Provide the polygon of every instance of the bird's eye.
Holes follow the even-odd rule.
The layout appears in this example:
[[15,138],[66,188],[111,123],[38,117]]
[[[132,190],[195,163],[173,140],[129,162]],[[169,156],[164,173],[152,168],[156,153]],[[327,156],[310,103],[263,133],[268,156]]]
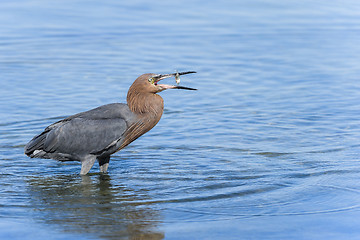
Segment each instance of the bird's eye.
[[153,84],[154,80],[153,78],[149,78],[148,80],[151,84],[152,82]]

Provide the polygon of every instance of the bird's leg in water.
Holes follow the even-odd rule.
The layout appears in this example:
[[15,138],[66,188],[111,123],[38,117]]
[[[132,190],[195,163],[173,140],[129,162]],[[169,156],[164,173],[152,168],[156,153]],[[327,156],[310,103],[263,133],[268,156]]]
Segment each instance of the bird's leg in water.
[[96,159],[96,157],[91,155],[86,157],[81,161],[82,165],[80,173],[82,175],[84,175],[88,173],[94,164]]
[[109,166],[110,156],[106,156],[108,157],[98,158],[98,159],[100,170],[100,172],[105,173],[107,172],[108,166]]

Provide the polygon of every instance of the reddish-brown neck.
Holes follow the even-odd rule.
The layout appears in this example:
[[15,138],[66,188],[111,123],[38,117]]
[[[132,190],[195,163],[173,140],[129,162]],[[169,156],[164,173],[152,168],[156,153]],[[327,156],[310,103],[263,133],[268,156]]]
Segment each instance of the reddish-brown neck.
[[126,133],[126,137],[123,143],[120,148],[121,149],[154,127],[159,121],[162,115],[164,106],[163,99],[158,95],[154,93],[143,93],[129,90],[127,97],[127,102],[129,107],[131,111],[135,113],[138,117],[137,121],[132,125],[129,128]]
[[127,103],[131,111],[139,115],[143,115],[151,118],[156,116],[160,118],[163,112],[164,105],[162,97],[154,93],[149,93],[139,92],[135,90],[131,89],[130,89],[127,96]]

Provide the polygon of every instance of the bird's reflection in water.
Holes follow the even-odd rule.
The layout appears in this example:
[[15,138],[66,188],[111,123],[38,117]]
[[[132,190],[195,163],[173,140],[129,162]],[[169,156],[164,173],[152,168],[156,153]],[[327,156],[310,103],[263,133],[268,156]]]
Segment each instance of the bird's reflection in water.
[[29,180],[29,190],[32,197],[33,206],[35,214],[35,218],[49,224],[55,224],[59,226],[61,230],[74,233],[87,234],[98,237],[108,239],[164,239],[164,234],[157,229],[160,222],[160,212],[154,209],[149,205],[142,205],[141,200],[147,199],[146,192],[135,191],[123,186],[114,186],[111,182],[110,176],[101,174],[89,176],[65,175],[46,177],[32,177]]

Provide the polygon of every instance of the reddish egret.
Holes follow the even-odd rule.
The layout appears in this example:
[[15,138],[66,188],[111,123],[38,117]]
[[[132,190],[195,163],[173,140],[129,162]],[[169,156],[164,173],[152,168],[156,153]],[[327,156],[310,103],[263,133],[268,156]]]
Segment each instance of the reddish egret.
[[115,103],[104,105],[94,109],[76,114],[55,123],[49,126],[40,134],[34,137],[25,147],[25,154],[33,158],[50,158],[62,161],[80,161],[82,165],[80,174],[83,175],[87,174],[94,164],[96,159],[98,160],[101,172],[106,173],[109,163],[110,155],[120,150],[154,127],[158,122],[162,115],[164,106],[163,99],[157,93],[167,89],[179,89],[196,90],[196,89],[175,85],[158,84],[160,80],[174,76],[178,80],[179,75],[183,75],[196,72],[191,71],[171,74],[144,74],[137,78],[128,90],[127,99],[127,104]]

